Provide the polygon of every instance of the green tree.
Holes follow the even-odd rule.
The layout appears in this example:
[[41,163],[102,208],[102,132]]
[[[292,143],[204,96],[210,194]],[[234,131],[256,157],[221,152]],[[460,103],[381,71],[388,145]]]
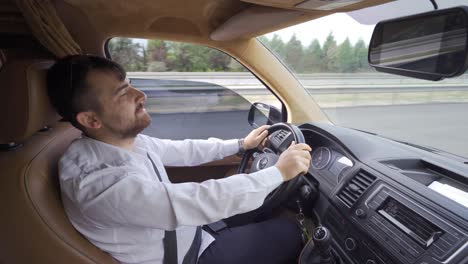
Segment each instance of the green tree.
[[201,46],[185,43],[172,43],[167,56],[167,66],[169,71],[192,72],[205,72],[211,70],[209,65],[208,56],[209,48]]
[[371,69],[368,63],[368,48],[365,43],[363,39],[359,39],[357,43],[355,45],[353,49],[354,57],[356,65],[359,70],[366,70],[366,71]]
[[112,59],[122,65],[126,71],[144,71],[146,67],[144,63],[144,50],[142,46],[137,43],[133,43],[132,39],[126,38],[112,38],[108,45],[108,48]]
[[351,72],[355,72],[357,68],[356,60],[354,55],[353,48],[348,38],[346,38],[345,41],[340,44],[337,49],[336,54],[336,68],[339,72],[346,73]]
[[326,72],[336,72],[337,70],[336,60],[337,44],[332,32],[330,32],[325,41],[323,47],[323,52],[324,56],[322,66],[323,71]]
[[324,60],[324,54],[320,45],[319,41],[315,38],[308,47],[304,50],[303,71],[305,73],[310,73],[321,72],[322,68],[323,58]]
[[229,71],[234,72],[247,72],[246,68],[236,60],[232,58],[231,59],[229,65],[228,64]]
[[231,61],[231,57],[222,52],[215,49],[210,49],[208,53],[208,59],[210,66],[210,70],[215,71],[228,71],[229,69],[229,65]]
[[303,71],[303,58],[304,54],[302,44],[297,38],[295,34],[293,34],[291,38],[286,44],[284,47],[284,61],[288,67],[292,69],[294,72],[298,73]]
[[151,61],[165,61],[165,60],[167,56],[167,49],[168,51],[167,43],[166,41],[158,40],[149,40],[147,43],[147,52],[149,57]]
[[275,55],[282,60],[285,58],[284,54],[285,48],[284,50],[285,45],[282,39],[276,34],[274,34],[273,37],[269,43],[269,49],[274,52]]
[[147,43],[147,47],[146,52],[148,59],[147,67],[147,71],[154,72],[163,72],[167,70],[167,58],[168,46],[166,41],[158,40],[149,40]]

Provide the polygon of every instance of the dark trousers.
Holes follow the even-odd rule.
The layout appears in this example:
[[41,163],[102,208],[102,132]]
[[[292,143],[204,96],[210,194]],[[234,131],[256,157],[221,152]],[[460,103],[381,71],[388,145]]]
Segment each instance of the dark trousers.
[[300,232],[297,224],[287,219],[278,218],[274,218],[265,221],[239,226],[227,228],[215,233],[210,232],[216,240],[203,252],[199,259],[198,264],[276,264],[284,264],[297,263],[297,258],[302,247]]

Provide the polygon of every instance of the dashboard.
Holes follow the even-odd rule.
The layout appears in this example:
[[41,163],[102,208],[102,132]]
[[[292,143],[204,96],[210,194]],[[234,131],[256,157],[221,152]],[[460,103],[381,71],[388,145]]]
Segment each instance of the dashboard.
[[[321,220],[321,224],[329,228],[333,235],[335,247],[344,263],[370,264],[413,263],[421,264],[440,263],[468,263],[468,205],[463,204],[463,199],[468,199],[468,161],[458,156],[417,148],[364,132],[326,124],[307,123],[300,126],[306,141],[312,148],[312,162],[306,177],[318,186],[320,197],[309,211],[314,210]],[[433,186],[441,185],[453,188],[451,192],[443,192]],[[457,198],[452,194],[457,192],[462,196]]]

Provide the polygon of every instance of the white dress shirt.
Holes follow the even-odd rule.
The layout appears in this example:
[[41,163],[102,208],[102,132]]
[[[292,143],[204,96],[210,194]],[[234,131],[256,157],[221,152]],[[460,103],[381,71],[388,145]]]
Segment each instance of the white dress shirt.
[[[283,182],[280,172],[274,166],[258,172],[199,183],[190,182],[175,184],[170,183],[164,166],[194,166],[235,154],[238,150],[237,140],[222,140],[218,139],[173,141],[154,138],[143,135],[138,135],[132,152],[85,136],[74,141],[61,158],[59,164],[59,175],[62,197],[66,213],[74,227],[90,241],[122,263],[163,263],[163,239],[165,230],[176,230],[178,260],[180,264],[193,241],[197,226],[208,224],[241,213],[253,210],[261,206],[266,196]],[[215,240],[212,236],[203,231],[199,255]],[[148,152],[153,160],[162,178],[160,182],[148,157]]]

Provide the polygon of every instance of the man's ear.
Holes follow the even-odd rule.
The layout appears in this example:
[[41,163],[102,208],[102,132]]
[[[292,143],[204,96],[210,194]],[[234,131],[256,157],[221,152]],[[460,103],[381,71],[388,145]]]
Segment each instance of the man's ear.
[[95,112],[89,111],[85,112],[81,112],[77,114],[76,119],[79,124],[84,127],[88,129],[97,129],[101,128],[102,124],[100,120],[97,116]]

